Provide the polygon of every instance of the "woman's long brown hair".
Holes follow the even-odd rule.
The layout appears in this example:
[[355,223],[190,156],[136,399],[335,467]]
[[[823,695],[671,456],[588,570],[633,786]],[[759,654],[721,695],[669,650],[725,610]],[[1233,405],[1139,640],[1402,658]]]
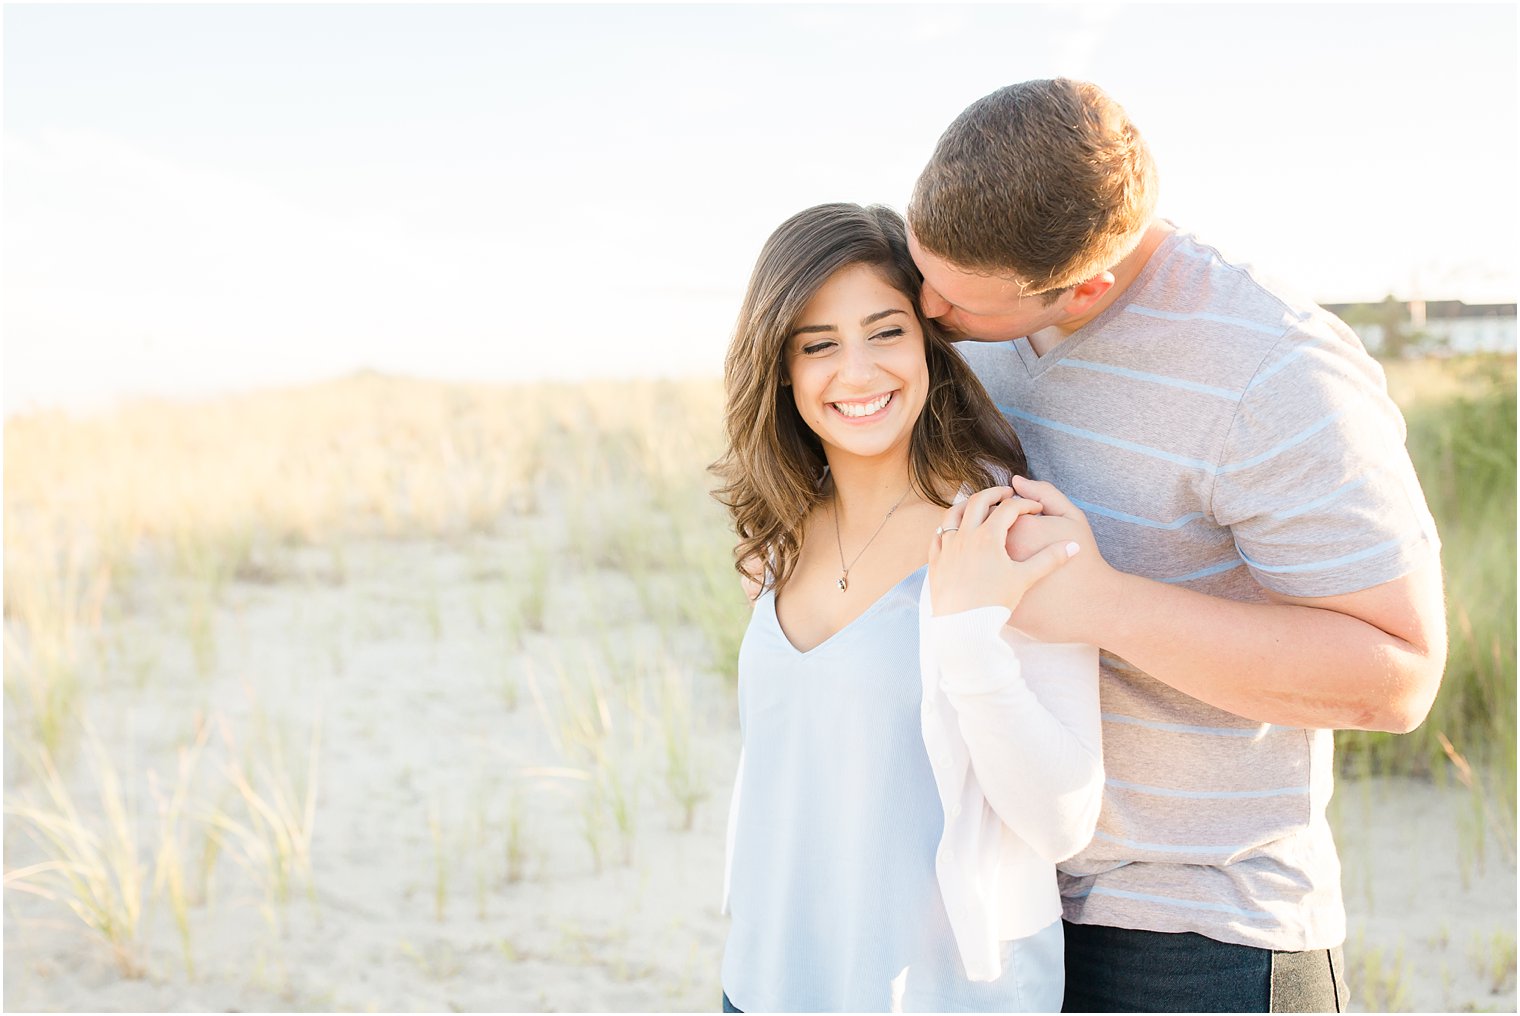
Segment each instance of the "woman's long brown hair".
[[924,318],[918,301],[922,279],[908,251],[902,217],[885,206],[836,203],[811,207],[784,221],[766,241],[752,274],[725,361],[727,450],[710,468],[723,482],[712,495],[729,509],[739,541],[735,549],[735,570],[765,586],[780,589],[791,575],[800,553],[804,519],[827,495],[820,482],[826,462],[820,441],[799,415],[790,392],[783,386],[785,345],[807,304],[834,272],[859,263],[874,267],[885,281],[909,298],[923,330],[930,385],[927,400],[910,438],[910,478],[914,489],[929,502],[949,506],[939,491],[987,487],[1028,472],[1020,441],[968,366],[932,320]]

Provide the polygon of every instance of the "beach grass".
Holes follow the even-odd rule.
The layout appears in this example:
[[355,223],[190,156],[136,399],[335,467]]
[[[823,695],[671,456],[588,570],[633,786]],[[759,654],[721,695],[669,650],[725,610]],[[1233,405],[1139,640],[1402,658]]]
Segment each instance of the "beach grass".
[[[345,803],[318,791],[344,753],[373,754],[391,781],[365,792],[400,802],[421,840],[394,863],[419,867],[429,923],[441,929],[469,920],[455,899],[472,894],[474,921],[515,912],[517,895],[544,893],[544,879],[627,878],[649,854],[711,821],[731,774],[714,754],[712,701],[729,730],[739,647],[749,613],[733,565],[727,516],[708,496],[721,439],[721,386],[713,380],[520,386],[457,385],[370,375],[201,403],[138,402],[105,415],[31,414],[5,424],[5,737],[8,819],[33,834],[29,851],[7,852],[6,895],[46,893],[101,944],[123,977],[164,976],[144,942],[145,911],[156,907],[186,976],[207,977],[208,930],[260,913],[271,931],[254,958],[290,1004],[284,902],[301,889],[314,901],[324,873],[317,833]],[[1390,383],[1409,420],[1409,446],[1444,540],[1452,656],[1432,717],[1415,735],[1338,734],[1347,771],[1431,775],[1471,790],[1460,864],[1475,873],[1496,856],[1513,856],[1515,725],[1514,358],[1389,364]],[[457,796],[413,755],[386,762],[384,705],[391,688],[360,681],[416,679],[401,729],[421,738],[427,703],[442,701],[479,675],[473,713],[516,739],[490,756],[507,791]],[[249,663],[248,619],[263,608],[280,612],[299,665],[265,674]],[[467,587],[431,565],[391,580],[374,600],[354,584],[378,563],[417,555],[470,559]],[[1382,1002],[1403,997],[1394,951],[1372,944],[1356,960]],[[1514,941],[1485,936],[1470,958],[1490,982],[1513,979]],[[174,786],[141,779],[130,721],[139,713],[162,721],[148,751]],[[377,664],[371,647],[400,630],[415,634],[421,656]],[[693,952],[671,983],[708,985],[703,957]],[[300,721],[263,717],[263,701],[288,703]],[[607,969],[647,969],[650,959],[597,959]],[[474,638],[492,648],[474,663],[455,651]],[[414,926],[417,955],[439,953]]]
[[142,856],[141,835],[130,783],[124,785],[118,769],[93,731],[85,730],[98,796],[98,812],[91,814],[73,792],[46,747],[23,748],[23,755],[43,792],[38,800],[24,793],[20,802],[6,805],[6,814],[19,819],[40,848],[45,859],[5,874],[5,889],[32,893],[65,904],[91,933],[104,940],[123,978],[136,979],[147,973],[139,933],[147,891],[147,868]]
[[[194,584],[182,607],[186,639],[201,674],[216,666],[215,608],[232,578],[275,578],[292,567],[284,550],[376,534],[442,536],[506,530],[516,514],[550,505],[569,520],[569,546],[583,572],[626,574],[661,631],[692,623],[701,631],[713,670],[733,674],[747,609],[734,578],[727,518],[705,496],[712,479],[703,469],[718,453],[721,393],[713,381],[503,387],[451,385],[366,374],[331,383],[199,403],[141,402],[102,417],[45,413],[11,419],[5,429],[6,691],[11,710],[30,727],[27,738],[58,752],[78,706],[81,635],[97,629],[114,590],[155,560]],[[1347,732],[1339,738],[1347,763],[1374,771],[1435,773],[1450,769],[1445,740],[1474,767],[1474,778],[1513,813],[1515,734],[1515,371],[1513,356],[1388,363],[1389,387],[1407,415],[1409,447],[1443,540],[1452,649],[1441,694],[1421,729],[1406,737]],[[546,542],[530,540],[505,582],[509,637],[546,630],[555,568]],[[435,637],[442,637],[436,606],[424,590],[424,614]]]
[[1389,389],[1403,409],[1408,427],[1408,447],[1441,538],[1446,587],[1450,649],[1442,686],[1427,721],[1409,735],[1341,731],[1336,738],[1347,771],[1424,774],[1461,781],[1480,796],[1495,816],[1484,825],[1507,833],[1507,849],[1513,860],[1516,795],[1516,378],[1514,357],[1488,356],[1449,360],[1388,363]]

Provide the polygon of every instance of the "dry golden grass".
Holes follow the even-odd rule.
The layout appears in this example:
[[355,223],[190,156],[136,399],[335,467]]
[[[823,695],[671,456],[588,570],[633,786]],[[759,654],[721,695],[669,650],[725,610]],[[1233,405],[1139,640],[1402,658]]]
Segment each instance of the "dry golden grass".
[[[274,734],[237,743],[224,719],[219,765],[198,765],[208,724],[178,746],[182,777],[167,797],[152,786],[159,821],[141,824],[123,797],[140,791],[141,772],[115,769],[105,754],[93,780],[102,806],[80,806],[91,774],[70,769],[92,694],[108,685],[134,684],[141,701],[179,699],[187,689],[204,696],[223,667],[217,621],[227,617],[229,589],[309,582],[311,550],[328,556],[328,581],[342,583],[347,545],[375,540],[519,541],[523,559],[500,563],[504,607],[476,604],[477,621],[501,625],[509,654],[557,624],[603,631],[580,641],[599,650],[593,670],[565,663],[550,707],[570,736],[553,763],[584,778],[584,835],[599,867],[613,842],[623,864],[633,856],[644,789],[663,786],[681,826],[709,790],[691,762],[690,663],[651,663],[650,677],[594,676],[614,660],[609,625],[643,623],[671,639],[698,617],[711,629],[742,630],[745,606],[729,570],[727,523],[708,498],[705,465],[715,456],[721,393],[713,382],[508,386],[457,385],[372,376],[201,403],[141,402],[103,416],[42,414],[11,419],[5,428],[5,733],[8,750],[47,759],[37,778],[11,767],[6,794],[25,798],[12,815],[37,833],[43,861],[7,875],[7,890],[41,891],[68,905],[109,943],[125,974],[144,972],[136,937],[143,906],[161,902],[179,935],[186,970],[194,972],[192,924],[207,907],[212,870],[223,855],[234,859],[256,891],[251,900],[277,935],[283,901],[298,885],[312,895],[312,829],[320,823],[317,733],[298,775]],[[148,622],[189,647],[193,673],[147,665],[124,682],[118,653],[124,619],[146,612]],[[524,879],[530,826],[517,791],[502,847],[508,884]],[[439,918],[449,892],[448,812],[433,812]],[[552,610],[570,578],[586,587],[583,610],[570,617]],[[612,573],[633,580],[632,606],[597,591]],[[419,589],[434,641],[442,637],[438,589]],[[724,644],[696,666],[731,666],[732,649]],[[341,673],[344,638],[334,634],[330,656]],[[201,843],[198,879],[186,871],[196,842]],[[481,911],[486,890],[484,868],[475,876]],[[515,705],[518,674],[503,695]]]
[[[138,774],[102,754],[91,771],[73,764],[91,697],[106,686],[131,686],[143,700],[202,696],[228,668],[217,619],[229,616],[229,590],[342,583],[352,547],[393,540],[510,549],[508,559],[484,561],[475,623],[500,630],[503,658],[494,695],[509,713],[525,690],[551,754],[515,775],[496,845],[480,816],[462,832],[447,827],[464,809],[432,804],[430,896],[441,919],[453,885],[456,844],[493,858],[474,869],[477,913],[484,913],[495,866],[505,887],[527,881],[541,823],[528,806],[543,773],[562,787],[588,863],[613,867],[631,862],[652,805],[668,811],[670,827],[691,829],[698,804],[719,796],[694,733],[693,682],[715,674],[732,679],[747,613],[730,560],[732,538],[704,467],[720,453],[722,392],[716,380],[520,386],[457,385],[369,375],[203,403],[142,402],[103,416],[36,415],[8,420],[5,430],[5,736],[8,755],[49,759],[30,777],[23,766],[7,767],[7,801],[21,800],[12,817],[40,834],[42,859],[6,876],[7,889],[43,889],[67,904],[106,941],[125,974],[144,971],[136,933],[143,906],[159,901],[170,914],[190,971],[195,921],[206,919],[211,872],[223,852],[242,863],[272,924],[291,887],[313,892],[312,831],[323,823],[315,726],[300,761],[275,736],[223,739],[218,766],[199,763],[208,724],[183,722],[178,781],[144,834],[130,821]],[[1513,514],[1513,438],[1457,425],[1448,405],[1480,418],[1495,387],[1492,363],[1389,363],[1389,386],[1411,416],[1411,443],[1445,534],[1449,561],[1477,562],[1454,579],[1454,644],[1462,654],[1434,720],[1469,756],[1508,756],[1509,783],[1477,795],[1513,816],[1513,531],[1504,562],[1487,532]],[[139,616],[188,647],[193,668],[157,667],[111,649],[130,642],[124,620]],[[1442,761],[1415,740],[1367,737],[1346,745],[1349,755],[1407,769]],[[1471,471],[1507,454],[1511,493],[1477,512]],[[433,644],[447,640],[440,588],[410,587]],[[358,632],[324,634],[334,674],[343,672]],[[1498,368],[1513,431],[1513,359]],[[638,637],[658,648],[633,655],[620,651]],[[1457,696],[1481,696],[1481,708],[1467,708]]]

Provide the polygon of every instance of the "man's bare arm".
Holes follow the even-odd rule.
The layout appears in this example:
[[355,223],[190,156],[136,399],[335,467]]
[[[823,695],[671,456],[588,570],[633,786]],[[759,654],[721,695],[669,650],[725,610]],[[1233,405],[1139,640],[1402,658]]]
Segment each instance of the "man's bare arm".
[[[1093,642],[1183,693],[1245,718],[1288,726],[1408,731],[1425,719],[1438,689],[1446,657],[1445,609],[1438,563],[1379,586],[1338,596],[1305,599],[1268,593],[1273,603],[1242,603],[1119,572],[1095,554],[1084,554],[1028,592],[1011,622],[1033,636],[1050,641]],[[1018,556],[1025,540],[1032,549],[1051,541],[1043,530],[1076,522],[1086,531],[1085,517],[1049,484],[1017,479],[1019,494],[1041,501],[1052,518],[1024,517],[1009,549]]]

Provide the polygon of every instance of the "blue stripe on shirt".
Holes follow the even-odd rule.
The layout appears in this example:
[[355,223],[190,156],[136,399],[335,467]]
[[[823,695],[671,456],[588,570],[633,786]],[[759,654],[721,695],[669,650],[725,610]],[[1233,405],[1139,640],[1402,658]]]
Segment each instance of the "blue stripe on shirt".
[[1331,414],[1273,447],[1239,462],[1219,466],[1217,471],[1221,473],[1232,472],[1258,465],[1302,443],[1324,429],[1344,415],[1343,411]]
[[1110,436],[1040,417],[1000,404],[997,408],[1006,416],[1032,423],[1078,437],[1171,462],[1179,465],[1212,473],[1215,468],[1213,464],[1202,460],[1192,459],[1146,445]]
[[1130,441],[1031,414],[999,403],[997,407],[1005,416],[1038,425],[1077,437],[1159,459],[1211,474],[1232,472],[1258,465],[1306,441],[1338,419],[1343,413],[1332,414],[1274,447],[1239,462],[1217,466],[1213,463],[1180,455],[1137,442]]
[[1253,560],[1237,549],[1245,563],[1255,570],[1279,574],[1301,573],[1328,569],[1361,561],[1393,548],[1399,547],[1406,541],[1402,538],[1395,538],[1372,546],[1357,552],[1330,559],[1299,564],[1279,565],[1267,565]]
[[1248,319],[1206,312],[1193,312],[1183,313],[1162,311],[1133,304],[1125,308],[1126,312],[1159,319],[1177,321],[1200,320],[1229,325],[1264,334],[1275,336],[1286,334],[1287,326],[1280,323],[1274,326]]
[[1213,845],[1165,844],[1146,843],[1112,835],[1099,830],[1095,833],[1094,838],[1139,850],[1161,853],[1178,854],[1195,854],[1225,856],[1236,854],[1254,848],[1255,844],[1232,845],[1228,844]]
[[1162,522],[1104,507],[1100,505],[1069,498],[1076,507],[1089,514],[1095,514],[1112,519],[1146,527],[1164,530],[1177,530],[1189,523],[1205,517],[1203,512],[1194,512],[1183,515],[1169,522]]
[[1233,400],[1241,397],[1244,392],[1184,380],[1167,376],[1073,358],[1062,360],[1060,365],[1110,374]]
[[1335,490],[1329,493],[1305,503],[1291,508],[1283,509],[1271,513],[1272,518],[1283,520],[1308,512],[1329,503],[1339,497],[1366,484],[1369,476],[1363,475],[1344,484]]
[[1244,566],[1245,562],[1237,557],[1230,559],[1181,576],[1162,578],[1157,581],[1173,584],[1197,580],[1228,571]]
[[1249,918],[1272,919],[1272,915],[1267,912],[1237,907],[1221,903],[1187,900],[1106,887],[1094,886],[1087,895],[1111,896],[1119,898],[1191,909],[1231,914]]
[[1104,712],[1099,716],[1104,722],[1134,726],[1163,731],[1225,737],[1234,737],[1256,739],[1274,730],[1292,731],[1296,728],[1281,727],[1265,723],[1249,727],[1212,727],[1169,723],[1143,719],[1122,714]]
[[1311,791],[1308,786],[1242,791],[1190,791],[1132,783],[1110,778],[1104,782],[1108,786],[1148,795],[1203,800],[1219,800],[1252,799],[1307,795]]
[[1314,350],[1316,346],[1324,340],[1315,337],[1297,345],[1286,355],[1270,366],[1263,369],[1252,379],[1250,386],[1254,387],[1261,384],[1309,352]]
[[1210,247],[1200,244],[1197,251],[1190,250],[1181,245],[1175,246],[1170,253],[1179,256],[1185,257],[1191,260],[1207,262],[1217,262],[1216,267],[1222,269],[1228,269],[1233,267],[1224,262],[1222,255]]

